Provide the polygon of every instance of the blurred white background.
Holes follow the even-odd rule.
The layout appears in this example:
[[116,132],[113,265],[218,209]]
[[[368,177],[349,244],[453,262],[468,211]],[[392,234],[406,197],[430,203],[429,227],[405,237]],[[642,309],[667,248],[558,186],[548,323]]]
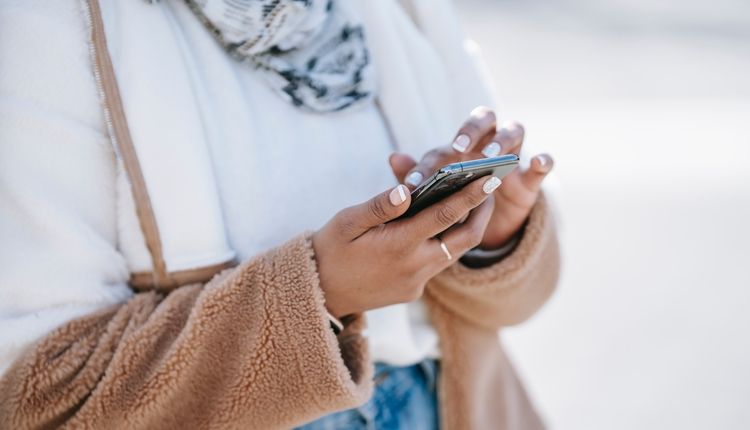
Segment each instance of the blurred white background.
[[552,429],[750,429],[750,149],[750,0],[681,1],[677,0],[457,0],[467,33],[481,45],[497,87],[503,119],[520,119],[527,127],[527,142],[554,154],[561,192],[557,197],[563,230],[564,272],[559,290],[542,312],[524,325],[507,330],[503,337],[518,368]]

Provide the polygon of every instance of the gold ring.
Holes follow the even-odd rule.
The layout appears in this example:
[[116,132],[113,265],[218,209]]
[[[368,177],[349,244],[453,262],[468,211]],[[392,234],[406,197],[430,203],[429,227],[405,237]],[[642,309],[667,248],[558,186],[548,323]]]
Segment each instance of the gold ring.
[[446,256],[449,261],[453,259],[453,258],[445,243],[441,240],[440,241],[440,246],[442,250]]

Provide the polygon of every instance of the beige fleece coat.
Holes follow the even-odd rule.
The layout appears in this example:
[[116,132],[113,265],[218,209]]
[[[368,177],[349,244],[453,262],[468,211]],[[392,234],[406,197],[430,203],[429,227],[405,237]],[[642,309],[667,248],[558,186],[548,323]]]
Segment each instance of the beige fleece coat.
[[[366,340],[362,337],[363,317],[355,316],[337,338],[329,328],[309,236],[302,236],[221,274],[207,284],[184,286],[165,296],[151,291],[138,294],[124,304],[67,323],[38,342],[0,379],[0,429],[63,428],[217,428],[268,429],[293,427],[335,411],[353,407],[365,402],[372,390],[372,371]],[[444,429],[531,429],[543,427],[499,343],[497,329],[521,322],[533,314],[551,294],[558,278],[559,258],[554,222],[543,197],[534,208],[517,249],[503,261],[485,269],[470,269],[457,263],[428,283],[425,294],[431,318],[440,335],[442,362],[438,387],[441,424]]]

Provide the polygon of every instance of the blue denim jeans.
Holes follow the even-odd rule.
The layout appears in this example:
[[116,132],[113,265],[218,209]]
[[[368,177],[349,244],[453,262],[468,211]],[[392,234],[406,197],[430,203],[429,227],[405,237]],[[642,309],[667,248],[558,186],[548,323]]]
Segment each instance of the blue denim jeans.
[[418,430],[435,430],[439,429],[436,385],[439,363],[435,360],[426,360],[411,366],[399,367],[376,363],[375,374],[375,390],[372,398],[361,407],[330,414],[297,428],[299,430],[365,430],[395,430],[399,429]]

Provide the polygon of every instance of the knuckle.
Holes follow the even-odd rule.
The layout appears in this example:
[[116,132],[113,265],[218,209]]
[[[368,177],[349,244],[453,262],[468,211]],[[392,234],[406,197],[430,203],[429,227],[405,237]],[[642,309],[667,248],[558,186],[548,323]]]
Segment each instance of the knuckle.
[[454,224],[459,217],[459,214],[455,207],[449,204],[443,204],[435,213],[435,220],[440,226],[444,226],[446,227]]
[[521,133],[525,133],[525,128],[522,123],[516,120],[512,120],[507,123],[507,126],[509,129],[516,130]]
[[413,252],[413,248],[407,243],[403,242],[398,242],[391,247],[393,257],[398,261],[403,261],[407,259]]
[[465,199],[466,204],[469,208],[473,208],[478,206],[486,199],[486,195],[480,186],[476,189],[474,189],[467,193]]
[[425,157],[425,166],[430,175],[444,165],[463,159],[461,155],[456,153],[452,146],[449,144],[437,148],[429,152],[429,158]]
[[521,125],[517,133],[517,137],[516,138],[519,144],[523,143],[523,142],[525,138],[525,130]]
[[503,126],[496,131],[494,139],[503,142],[511,141],[512,139],[512,132],[507,127]]
[[435,150],[434,157],[435,164],[440,164],[440,165],[454,161],[460,159],[460,157],[456,156],[455,152],[452,147],[448,146],[444,146],[439,148]]
[[384,222],[388,220],[388,211],[386,210],[384,202],[382,198],[379,197],[371,200],[368,205],[368,210],[371,215],[377,219]]
[[470,116],[471,119],[483,120],[487,121],[488,120],[495,121],[496,117],[494,110],[489,107],[482,105],[476,107],[471,111]]
[[424,154],[423,159],[429,160],[440,156],[441,152],[440,148],[434,148]]
[[477,119],[472,118],[463,125],[461,129],[461,134],[466,134],[470,136],[476,136],[481,134],[481,126]]
[[412,232],[413,228],[411,225],[389,225],[383,226],[384,241],[386,254],[398,263],[397,267],[400,267],[409,262],[417,247],[417,242]]
[[421,297],[424,290],[424,284],[419,282],[412,282],[408,287],[404,289],[403,294],[401,298],[404,302],[413,302]]
[[440,167],[450,161],[451,157],[456,157],[452,152],[456,152],[447,144],[446,147],[441,147],[435,148],[426,153],[417,167],[425,176],[425,178],[431,174]]
[[338,213],[335,217],[337,229],[338,233],[345,235],[349,235],[357,230],[357,224],[354,216],[351,210],[345,209]]
[[520,143],[524,139],[525,135],[525,128],[520,122],[516,121],[511,121],[506,124],[506,128],[507,128],[511,135],[516,141]]

